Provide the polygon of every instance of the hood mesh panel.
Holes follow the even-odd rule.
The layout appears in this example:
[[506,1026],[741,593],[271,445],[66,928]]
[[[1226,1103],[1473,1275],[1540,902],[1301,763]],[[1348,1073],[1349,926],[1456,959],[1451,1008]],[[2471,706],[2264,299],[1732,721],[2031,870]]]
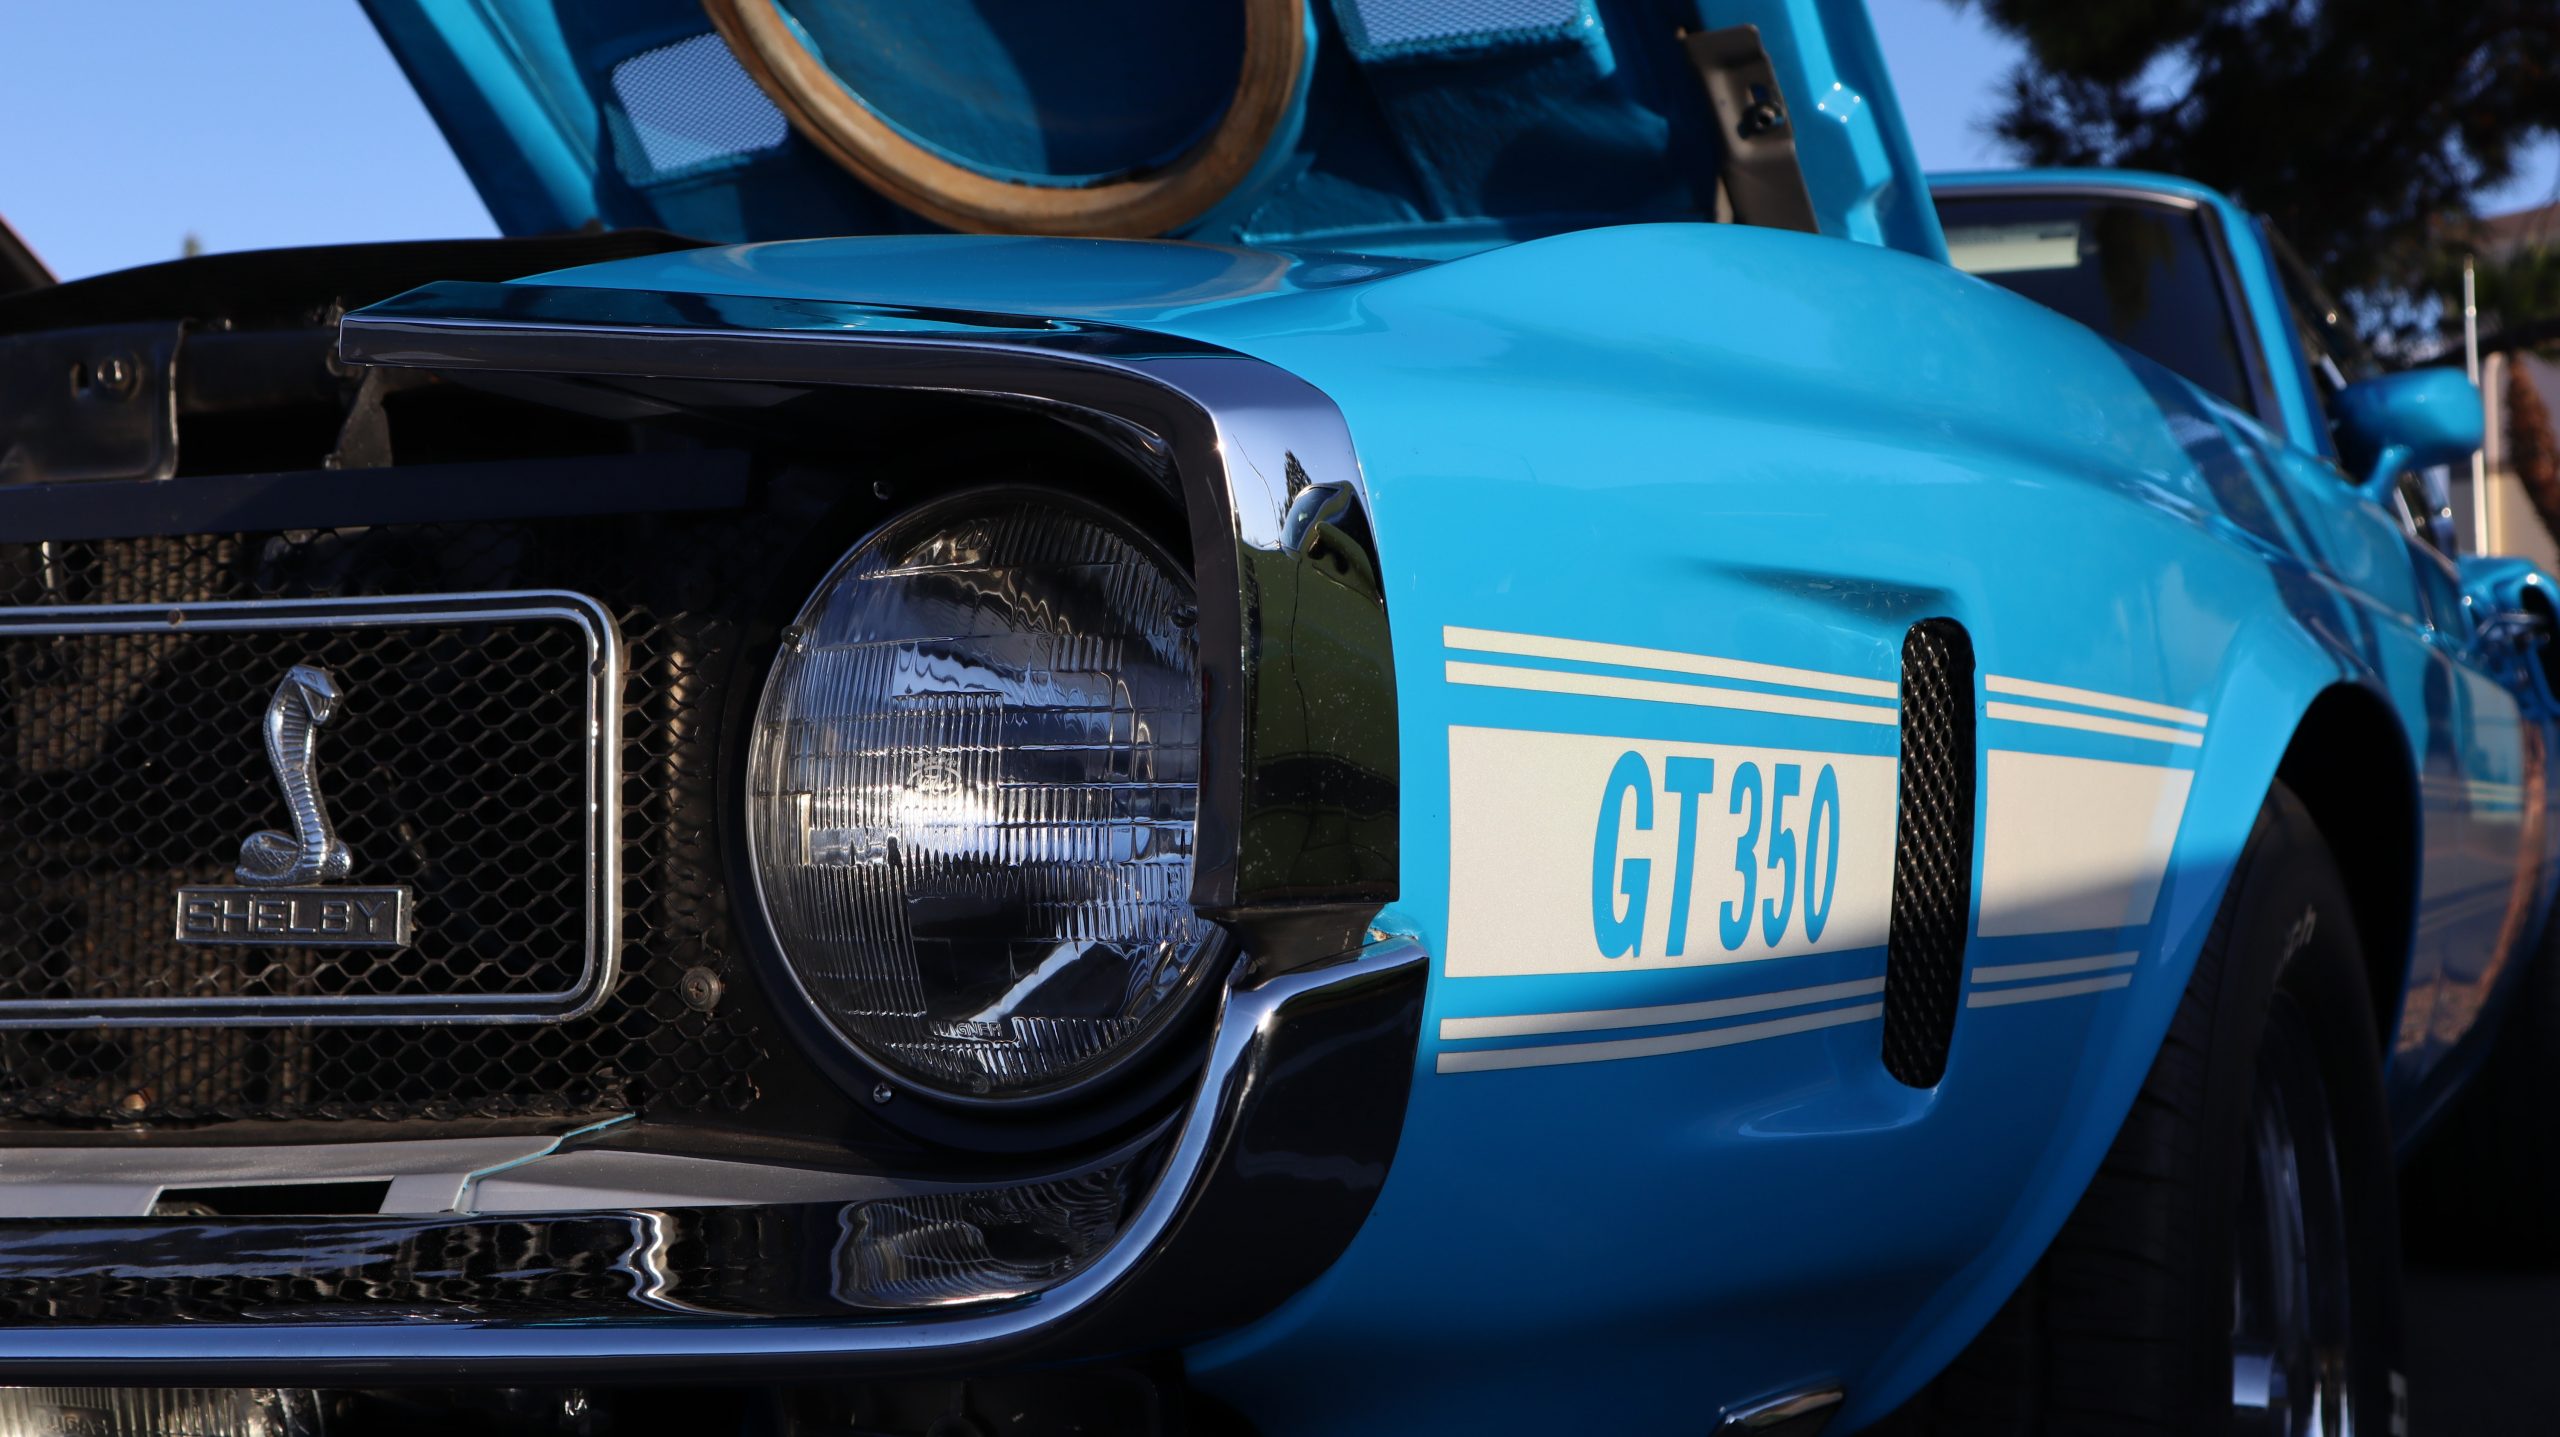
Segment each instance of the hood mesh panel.
[[614,104],[607,107],[617,166],[631,184],[644,186],[720,170],[781,146],[789,137],[789,122],[738,62],[717,33],[707,33],[645,51],[616,65],[610,73]]

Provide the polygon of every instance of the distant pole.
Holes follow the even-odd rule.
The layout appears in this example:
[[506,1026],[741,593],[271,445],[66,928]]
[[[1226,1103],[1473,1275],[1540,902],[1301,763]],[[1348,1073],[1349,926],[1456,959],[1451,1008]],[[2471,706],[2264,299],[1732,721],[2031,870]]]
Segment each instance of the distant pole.
[[[2480,383],[2482,371],[2477,316],[2475,258],[2466,254],[2463,270],[2463,307],[2466,371],[2476,390]],[[2490,537],[2488,476],[2484,448],[2473,451],[2472,460],[2475,553],[2488,554]]]

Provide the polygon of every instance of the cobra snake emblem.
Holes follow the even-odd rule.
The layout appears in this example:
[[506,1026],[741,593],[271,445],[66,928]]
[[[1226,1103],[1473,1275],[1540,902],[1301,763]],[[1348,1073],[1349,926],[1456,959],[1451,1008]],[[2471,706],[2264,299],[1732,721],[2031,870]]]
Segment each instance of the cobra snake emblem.
[[316,782],[314,745],[317,729],[329,721],[340,703],[341,691],[329,674],[318,667],[296,664],[289,669],[265,712],[263,727],[266,748],[293,820],[294,834],[268,830],[253,833],[242,844],[236,875],[244,883],[256,885],[293,885],[344,879],[352,867],[351,854],[335,833]]

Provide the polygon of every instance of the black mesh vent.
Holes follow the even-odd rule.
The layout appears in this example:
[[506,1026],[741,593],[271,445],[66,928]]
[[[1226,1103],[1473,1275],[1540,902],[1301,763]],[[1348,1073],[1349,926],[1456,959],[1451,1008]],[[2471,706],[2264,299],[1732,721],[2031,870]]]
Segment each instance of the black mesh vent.
[[1899,802],[1884,1001],[1883,1060],[1894,1078],[1914,1087],[1933,1087],[1944,1074],[1956,1013],[1970,909],[1976,777],[1974,654],[1966,630],[1952,619],[1928,619],[1908,630],[1902,652]]
[[[592,595],[613,612],[624,644],[622,970],[605,1002],[585,1018],[523,1026],[141,1027],[0,1032],[0,1120],[79,1125],[267,1120],[546,1119],[613,1112],[736,1113],[752,1106],[772,1058],[743,992],[754,983],[728,912],[717,790],[734,671],[751,633],[792,612],[806,588],[813,516],[767,510],[723,515],[633,515],[0,546],[0,604],[158,603],[565,589]],[[369,880],[398,880],[403,825],[505,842],[516,883],[495,882],[477,912],[440,911],[436,943],[388,954],[335,952],[325,964],[281,950],[174,948],[166,941],[173,884],[220,874],[250,827],[277,821],[273,776],[240,738],[289,650],[241,653],[248,686],[154,637],[46,652],[44,640],[14,643],[0,683],[0,864],[11,868],[0,929],[46,958],[0,976],[0,991],[153,994],[180,982],[255,992],[426,991],[546,981],[506,965],[557,957],[559,945],[534,941],[572,920],[562,861],[581,862],[583,846],[564,837],[578,773],[546,711],[567,655],[551,638],[482,628],[367,636],[323,657],[344,665],[353,699],[321,740],[346,835]],[[174,763],[203,778],[204,813],[151,812],[115,797],[138,776]],[[681,979],[697,967],[721,977],[732,997],[706,1015],[682,1001]],[[419,791],[418,777],[442,774],[442,794]],[[366,799],[359,767],[384,770]]]

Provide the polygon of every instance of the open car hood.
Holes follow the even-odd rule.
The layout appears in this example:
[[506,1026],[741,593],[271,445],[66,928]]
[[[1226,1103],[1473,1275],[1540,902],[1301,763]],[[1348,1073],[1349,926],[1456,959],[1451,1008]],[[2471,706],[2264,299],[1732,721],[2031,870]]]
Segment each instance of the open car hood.
[[503,228],[513,234],[646,225],[717,241],[949,230],[1179,237],[1437,256],[1603,223],[1731,217],[1943,255],[1935,220],[1861,0],[1086,0],[1073,6],[998,0],[363,0]]
[[8,224],[5,217],[0,217],[0,296],[50,286],[55,281],[49,270]]

